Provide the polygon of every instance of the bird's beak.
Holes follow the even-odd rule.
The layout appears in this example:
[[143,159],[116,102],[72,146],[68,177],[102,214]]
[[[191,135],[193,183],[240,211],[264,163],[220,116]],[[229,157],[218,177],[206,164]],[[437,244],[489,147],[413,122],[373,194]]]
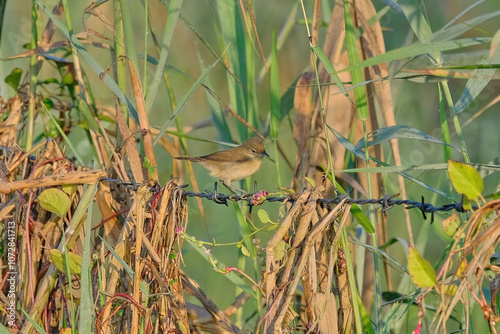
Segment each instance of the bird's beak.
[[264,151],[263,154],[268,157],[270,157],[266,151]]

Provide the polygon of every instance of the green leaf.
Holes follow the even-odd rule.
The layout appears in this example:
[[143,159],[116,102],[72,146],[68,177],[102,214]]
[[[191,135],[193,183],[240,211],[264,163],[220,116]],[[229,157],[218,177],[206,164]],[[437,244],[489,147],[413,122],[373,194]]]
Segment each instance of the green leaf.
[[462,205],[464,210],[471,210],[472,208],[472,204],[467,196],[463,196],[463,200],[462,198],[463,203]]
[[371,319],[365,308],[362,300],[358,292],[356,290],[356,296],[358,300],[358,302],[360,313],[362,318],[363,328],[365,334],[375,334],[375,333]]
[[466,196],[473,201],[477,201],[481,194],[484,189],[484,184],[482,178],[473,166],[450,160],[448,162],[448,170],[449,176],[454,188],[457,192]]
[[84,165],[84,161],[80,155],[79,151],[77,151],[75,147],[68,137],[65,133],[60,126],[58,122],[55,118],[48,110],[45,106],[45,104],[42,104],[46,113],[50,118],[51,119],[51,123],[56,127],[59,134],[63,137],[67,144],[69,148],[70,148],[77,159],[82,166]]
[[54,105],[53,101],[49,98],[45,97],[47,98],[43,98],[43,102],[45,106],[46,109],[49,110],[53,108],[54,106]]
[[349,71],[375,65],[386,62],[423,55],[438,51],[446,51],[464,48],[471,46],[482,44],[487,44],[491,42],[492,38],[467,38],[465,39],[460,39],[447,42],[433,42],[422,44],[414,44],[396,49],[388,51],[382,54],[374,56],[356,64],[351,64],[350,66],[338,71],[339,72]]
[[458,286],[453,284],[447,284],[443,286],[442,285],[442,290],[446,296],[451,296],[449,297],[455,296],[455,295],[458,290]]
[[314,188],[316,187],[316,183],[315,180],[308,177],[304,177],[305,180]]
[[74,193],[75,193],[77,186],[76,184],[64,184],[63,186],[62,184],[62,189],[66,194],[71,195]]
[[2,324],[0,324],[0,334],[11,334],[11,332]]
[[70,207],[71,203],[69,198],[66,193],[61,190],[57,188],[50,188],[43,191],[38,197],[36,201],[39,202],[40,206],[46,210],[55,214],[60,217],[63,217],[68,211]]
[[283,259],[286,253],[286,249],[287,243],[283,240],[281,240],[277,245],[275,250],[274,255],[276,261],[279,261]]
[[[49,252],[49,261],[56,266],[58,270],[67,274],[65,258],[63,254],[57,249],[50,249]],[[80,275],[81,269],[82,257],[79,255],[74,253],[68,252],[69,266],[72,275],[73,274]]]
[[143,161],[142,167],[146,168],[148,171],[149,177],[152,179],[154,179],[153,174],[154,176],[154,171],[156,168],[156,166],[152,166],[151,163],[148,158],[144,157],[144,163]]
[[79,99],[78,107],[85,117],[89,126],[90,126],[97,132],[101,134],[102,134],[101,128],[95,119],[87,103],[84,99]]
[[[250,104],[252,103],[249,92],[253,90],[254,86],[249,83],[250,77],[254,75],[252,70],[255,65],[252,50],[247,50],[247,48],[251,48],[249,38],[245,31],[245,19],[238,1],[230,0],[219,0],[214,2],[214,6],[216,6],[219,19],[218,34],[218,39],[222,49],[228,46],[227,53],[228,66],[231,71],[227,71],[227,82],[231,104],[236,112],[251,125],[255,125],[250,110]],[[247,138],[248,129],[239,121],[237,127],[238,132],[242,140]]]
[[247,248],[243,245],[241,245],[240,249],[243,255],[247,257],[252,257],[252,255],[248,249],[249,248]]
[[[365,214],[360,208],[357,204],[353,203],[351,206],[350,211],[353,216],[358,223],[363,227],[367,233],[373,233],[376,231],[375,230],[373,225]],[[346,193],[344,189],[342,187],[333,177],[331,173],[328,173],[328,177],[330,181],[333,185],[334,184],[341,194],[345,194]],[[321,165],[321,166],[326,173],[327,171],[325,167],[325,166]]]
[[129,275],[132,280],[134,279],[135,273],[125,260],[119,253],[119,252],[123,254],[128,255],[130,254],[130,246],[129,246],[127,241],[122,241],[119,243],[114,247],[112,246],[105,240],[99,235],[99,237],[103,243],[110,252],[117,260],[123,267],[125,270]]
[[259,208],[258,213],[259,218],[263,224],[272,223],[272,222],[269,217],[268,213],[264,210]]
[[19,85],[22,75],[22,69],[15,67],[11,72],[5,79],[5,83],[14,89],[15,92],[17,93]]
[[[334,172],[361,173],[390,173],[411,172],[418,171],[416,172],[427,171],[444,171],[448,169],[448,164],[446,163],[425,164],[413,166],[393,166],[380,162],[373,158],[371,159],[382,166],[374,167],[352,168],[337,170]],[[494,164],[469,164],[480,171],[485,172],[489,172],[489,174],[500,171],[500,165]]]
[[366,157],[364,153],[358,150],[357,150],[356,146],[341,134],[335,130],[327,124],[327,126],[329,129],[335,136],[344,147],[349,151],[354,154],[359,158],[365,161],[366,161]]
[[431,264],[421,256],[417,250],[411,246],[409,247],[408,266],[410,276],[414,284],[421,288],[425,288],[432,287],[436,284],[437,280],[436,274]]
[[[96,320],[96,312],[94,312],[94,299],[93,294],[94,288],[92,280],[93,277],[92,272],[92,259],[94,239],[95,237],[90,231],[92,230],[93,214],[94,205],[89,205],[85,225],[85,231],[88,231],[84,235],[82,255],[81,266],[82,268],[80,278],[80,313],[78,327],[82,333],[87,333],[92,332],[92,327]],[[98,189],[98,184],[93,185],[85,185],[84,187],[85,191],[91,191],[94,199]]]
[[[372,146],[380,144],[391,140],[396,138],[403,139],[412,139],[431,142],[436,143],[443,145],[448,146],[460,152],[460,150],[436,138],[414,128],[408,127],[410,126],[401,125],[399,126],[392,126],[378,129],[368,134],[368,146]],[[356,145],[356,149],[360,151],[366,146],[363,138]],[[362,152],[363,156],[365,154]]]
[[[205,90],[209,107],[212,115],[212,120],[213,120],[217,135],[216,138],[220,140],[228,142],[232,142],[231,135],[227,121],[226,116],[218,101],[206,90]],[[216,90],[215,89],[210,80],[210,77],[207,77],[204,82],[204,86],[213,91]],[[200,64],[200,68],[203,69],[206,67],[201,53],[197,50],[198,59]]]
[[270,83],[271,117],[270,130],[272,138],[275,139],[278,137],[279,128],[281,116],[281,105],[280,82],[279,69],[278,64],[277,49],[276,32],[273,27],[272,46],[272,62],[270,68]]

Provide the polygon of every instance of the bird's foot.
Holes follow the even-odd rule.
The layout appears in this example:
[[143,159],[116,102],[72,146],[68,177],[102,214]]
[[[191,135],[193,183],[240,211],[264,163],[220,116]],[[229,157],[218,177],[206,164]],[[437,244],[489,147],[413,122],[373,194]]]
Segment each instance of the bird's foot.
[[220,182],[230,191],[235,195],[237,195],[237,194],[234,190],[242,192],[242,194],[247,194],[247,192],[237,187],[230,185],[232,184],[227,184],[226,182],[222,181]]

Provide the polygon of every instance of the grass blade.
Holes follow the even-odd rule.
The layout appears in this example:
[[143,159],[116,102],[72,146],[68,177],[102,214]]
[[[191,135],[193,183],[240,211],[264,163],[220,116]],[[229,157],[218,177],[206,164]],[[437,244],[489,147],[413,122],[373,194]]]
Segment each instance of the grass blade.
[[33,326],[37,331],[38,333],[43,334],[47,334],[45,331],[26,311],[21,307],[21,310],[28,320]]
[[366,90],[364,86],[359,85],[364,82],[363,74],[361,68],[355,68],[360,62],[360,59],[355,31],[351,14],[347,0],[344,0],[346,39],[350,67],[353,67],[350,69],[356,105],[358,115],[362,121],[366,121],[368,118],[368,112]]
[[[495,75],[496,71],[495,69],[488,69],[486,70],[481,70],[481,77],[477,78],[473,77],[467,81],[466,85],[461,96],[455,105],[455,113],[457,114],[461,112],[467,108],[477,97],[490,81],[493,76]],[[496,64],[500,63],[500,47],[497,47],[495,52],[491,58],[487,56],[480,63],[480,65],[491,64]],[[473,75],[478,74],[480,70],[474,70]]]
[[164,31],[162,44],[161,47],[160,56],[153,79],[152,79],[149,90],[147,91],[146,102],[146,110],[150,111],[152,106],[160,84],[162,77],[163,71],[165,67],[169,51],[171,47],[171,43],[175,27],[177,23],[179,16],[183,0],[171,0],[169,7],[168,16]]
[[[90,203],[87,214],[83,249],[81,266],[82,270],[81,275],[81,283],[80,287],[81,295],[79,322],[79,330],[83,333],[92,333],[92,324],[95,323],[93,308],[94,304],[93,299],[93,286],[91,278],[91,255],[92,217],[92,203]],[[94,198],[97,191],[97,187],[98,183],[91,186],[91,197]]]
[[482,44],[487,44],[491,42],[492,38],[467,38],[445,42],[433,42],[422,44],[414,44],[396,49],[387,52],[367,59],[356,64],[351,64],[350,66],[338,71],[338,72],[349,71],[383,63],[406,58],[409,58],[439,51],[446,51],[459,49]]
[[[227,59],[234,75],[243,85],[248,85],[249,77],[248,69],[252,65],[247,56],[246,38],[243,20],[237,2],[233,0],[220,0],[216,2],[222,38],[224,45],[229,46],[227,52]],[[232,76],[228,74],[227,77],[230,99],[233,109],[237,111],[238,115],[255,127],[255,123],[253,118],[249,111],[249,101],[247,88],[234,83]],[[247,138],[248,130],[243,124],[238,123],[237,126],[241,141]]]
[[68,146],[71,150],[80,164],[80,165],[85,166],[84,161],[73,144],[64,132],[54,117],[48,110],[45,105],[46,104],[42,104],[43,107],[46,113],[50,118],[54,125],[57,129],[59,133],[64,139]]
[[270,126],[272,139],[276,139],[278,136],[279,129],[281,117],[281,105],[280,82],[279,69],[278,64],[277,49],[277,45],[276,32],[273,28],[272,45],[272,63],[270,69],[270,82],[271,104],[271,122]]
[[[413,31],[421,43],[426,43],[432,40],[433,36],[432,31],[421,8],[415,0],[400,0],[396,2],[393,0],[382,0],[387,4],[391,3],[391,7],[399,7],[399,12],[403,14],[408,21]],[[441,65],[443,61],[442,55],[440,51],[433,51],[429,53],[429,57],[436,67],[437,66]]]
[[347,91],[345,89],[343,84],[334,67],[326,55],[323,51],[318,45],[315,45],[311,47],[313,51],[321,62],[330,76],[331,76],[335,83],[343,93],[350,102],[353,103],[353,102]]
[[185,94],[181,99],[177,105],[175,111],[174,109],[173,114],[171,117],[162,127],[153,142],[153,146],[156,145],[162,136],[166,131],[173,121],[178,115],[186,103],[196,90],[202,83],[205,78],[218,63],[219,59],[211,65],[204,70],[200,76]]
[[[411,139],[430,142],[447,146],[456,150],[456,151],[460,151],[460,149],[414,128],[404,125],[399,126],[392,126],[378,129],[368,134],[368,139],[372,139],[367,142],[367,147],[378,145],[396,138],[401,139]],[[365,142],[364,138],[361,138],[356,145],[356,150],[363,154],[365,153],[360,150],[365,148]]]

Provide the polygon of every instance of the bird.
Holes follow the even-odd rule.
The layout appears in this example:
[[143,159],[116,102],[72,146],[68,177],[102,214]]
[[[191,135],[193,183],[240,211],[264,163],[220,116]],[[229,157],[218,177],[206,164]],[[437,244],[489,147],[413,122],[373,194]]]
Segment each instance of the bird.
[[245,141],[242,145],[229,149],[198,157],[173,157],[179,160],[186,160],[197,163],[208,170],[212,176],[218,179],[227,187],[234,181],[238,181],[246,178],[258,171],[265,156],[270,157],[265,150],[264,144],[261,138],[257,137],[251,137]]

